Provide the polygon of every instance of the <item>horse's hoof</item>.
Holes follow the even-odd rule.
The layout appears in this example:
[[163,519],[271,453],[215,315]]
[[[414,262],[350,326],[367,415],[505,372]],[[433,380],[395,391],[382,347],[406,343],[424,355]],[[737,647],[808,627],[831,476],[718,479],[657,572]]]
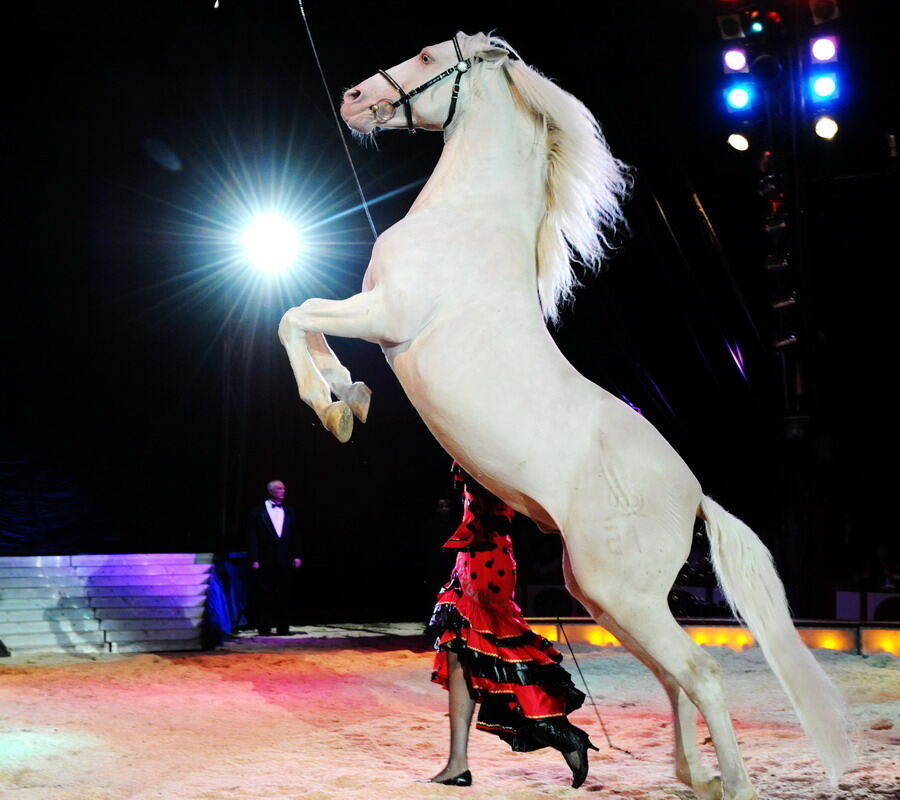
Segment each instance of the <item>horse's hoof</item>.
[[346,443],[351,437],[353,429],[353,415],[348,404],[342,401],[338,401],[330,404],[325,408],[321,416],[321,420],[326,429],[330,431],[341,443]]
[[759,800],[759,795],[750,787],[745,787],[744,789],[731,793],[727,793],[723,795],[724,800]]
[[345,399],[354,415],[360,422],[365,423],[367,418],[371,399],[371,391],[365,383],[361,382],[354,382],[350,387],[344,399]]
[[704,781],[695,783],[692,787],[698,799],[699,800],[722,800],[723,794],[721,779],[717,776]]

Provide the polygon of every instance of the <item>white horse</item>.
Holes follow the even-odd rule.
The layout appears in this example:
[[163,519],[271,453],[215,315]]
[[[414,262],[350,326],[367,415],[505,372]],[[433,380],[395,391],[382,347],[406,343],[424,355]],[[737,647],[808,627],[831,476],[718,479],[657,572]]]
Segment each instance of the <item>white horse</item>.
[[[643,416],[578,373],[558,350],[546,327],[576,285],[569,257],[595,266],[605,252],[605,235],[620,222],[620,200],[629,183],[622,164],[611,156],[594,117],[578,100],[529,67],[501,39],[461,34],[429,48],[386,72],[381,71],[344,93],[341,115],[354,132],[368,134],[379,128],[444,130],[445,146],[434,172],[406,216],[377,239],[360,293],[341,301],[311,299],[286,312],[278,328],[303,398],[341,442],[350,438],[354,415],[365,422],[371,394],[365,384],[353,382],[326,342],[323,334],[362,338],[380,345],[408,396],[441,445],[481,483],[544,530],[562,534],[567,589],[658,677],[670,698],[675,716],[676,775],[704,800],[751,800],[755,798],[723,697],[720,667],[678,625],[667,607],[667,595],[689,551],[695,516],[705,519],[716,571],[729,600],[745,619],[790,698],[829,775],[835,780],[852,761],[838,693],[796,634],[770,554],[749,528],[707,496],[682,459]],[[698,708],[707,723],[720,765],[721,782],[700,763],[695,728]]]

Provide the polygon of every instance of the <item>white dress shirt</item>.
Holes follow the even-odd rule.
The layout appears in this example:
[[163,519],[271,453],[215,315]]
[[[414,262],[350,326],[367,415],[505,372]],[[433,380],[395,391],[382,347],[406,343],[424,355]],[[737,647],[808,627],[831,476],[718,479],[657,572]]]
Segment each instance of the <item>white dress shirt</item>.
[[274,506],[271,500],[266,500],[265,503],[268,514],[271,520],[276,533],[279,538],[282,536],[284,520],[284,510],[283,506]]

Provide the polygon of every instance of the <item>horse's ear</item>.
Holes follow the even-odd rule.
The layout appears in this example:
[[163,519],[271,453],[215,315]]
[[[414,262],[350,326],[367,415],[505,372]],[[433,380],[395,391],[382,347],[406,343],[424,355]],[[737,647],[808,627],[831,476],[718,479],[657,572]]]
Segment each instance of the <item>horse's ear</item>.
[[494,67],[501,65],[504,61],[510,57],[510,51],[502,47],[490,46],[478,51],[477,57],[487,63],[489,66]]
[[509,57],[516,57],[512,51],[493,42],[491,36],[481,33],[468,36],[461,31],[457,35],[461,40],[465,39],[469,50],[475,58],[486,63],[492,67],[500,66]]

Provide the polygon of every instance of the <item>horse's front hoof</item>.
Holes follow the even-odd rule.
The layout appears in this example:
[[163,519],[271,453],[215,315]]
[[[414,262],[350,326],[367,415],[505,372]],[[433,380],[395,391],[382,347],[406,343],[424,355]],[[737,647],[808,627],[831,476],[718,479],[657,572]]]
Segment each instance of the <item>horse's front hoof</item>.
[[360,422],[365,423],[367,419],[371,398],[371,391],[365,383],[361,382],[354,382],[350,387],[345,398],[353,414]]
[[321,420],[326,429],[330,431],[341,443],[346,443],[351,437],[353,429],[353,415],[348,404],[342,401],[338,401],[330,404],[325,408],[321,416]]

